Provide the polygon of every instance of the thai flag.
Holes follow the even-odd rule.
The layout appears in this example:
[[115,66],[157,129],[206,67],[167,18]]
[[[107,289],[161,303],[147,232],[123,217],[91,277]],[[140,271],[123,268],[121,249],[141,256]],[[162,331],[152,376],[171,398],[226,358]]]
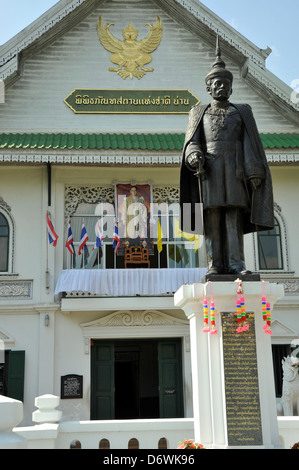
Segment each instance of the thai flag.
[[96,229],[96,240],[93,249],[94,250],[99,247],[101,247],[104,237],[102,233],[100,224],[100,220],[98,220],[96,224],[95,231]]
[[79,248],[78,254],[80,255],[82,254],[82,250],[86,251],[87,249],[86,242],[87,244],[88,239],[88,235],[83,221],[82,223],[81,236]]
[[113,248],[115,252],[117,252],[120,245],[120,239],[118,233],[118,225],[116,221],[115,226],[115,227],[113,235]]
[[68,229],[66,245],[65,245],[67,249],[68,249],[71,254],[74,254],[75,250],[74,249],[74,241],[71,228],[70,219],[68,222]]
[[48,234],[49,244],[54,246],[55,247],[59,238],[55,231],[54,227],[50,219],[49,213],[47,211],[47,224]]

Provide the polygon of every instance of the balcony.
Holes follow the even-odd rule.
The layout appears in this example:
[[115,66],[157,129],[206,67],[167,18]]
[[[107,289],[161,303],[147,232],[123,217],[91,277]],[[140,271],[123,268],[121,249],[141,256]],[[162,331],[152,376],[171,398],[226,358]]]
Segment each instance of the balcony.
[[199,283],[206,272],[206,268],[153,268],[149,269],[139,268],[129,268],[127,269],[67,269],[62,271],[59,277],[56,285],[55,294],[59,295],[63,294],[66,297],[98,297],[102,296],[111,297],[158,296],[171,295],[179,289],[181,285]]

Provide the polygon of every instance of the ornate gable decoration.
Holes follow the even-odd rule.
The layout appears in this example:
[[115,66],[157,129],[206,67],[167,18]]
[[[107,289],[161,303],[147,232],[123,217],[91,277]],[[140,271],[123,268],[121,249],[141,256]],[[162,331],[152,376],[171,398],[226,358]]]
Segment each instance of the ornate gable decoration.
[[103,318],[90,322],[80,325],[84,329],[88,328],[101,327],[118,327],[159,326],[184,325],[188,325],[188,321],[175,318],[164,313],[156,310],[133,311],[127,310],[120,310],[108,315]]
[[5,362],[3,354],[5,350],[6,349],[10,349],[8,348],[14,347],[15,341],[15,340],[11,335],[1,328],[0,333],[0,363],[3,362]]
[[[189,322],[186,320],[179,319],[166,314],[160,311],[154,310],[119,310],[105,316],[105,317],[89,322],[81,324],[84,342],[84,346],[85,354],[89,354],[90,350],[90,344],[92,339],[108,337],[112,336],[114,338],[121,334],[122,339],[123,338],[131,337],[133,330],[134,332],[134,337],[143,337],[144,331],[151,331],[151,336],[155,336],[151,327],[154,327],[154,331],[164,330],[164,335],[168,337],[168,333],[174,330],[182,332],[185,326],[186,332],[189,332]],[[188,335],[186,338],[188,344]],[[123,330],[124,326],[127,330]]]
[[272,343],[275,344],[291,344],[292,341],[298,339],[298,333],[280,321],[275,319],[272,323],[271,328],[273,334],[272,339]]
[[110,31],[110,27],[113,23],[107,24],[105,27],[101,15],[98,20],[97,28],[99,39],[104,48],[111,53],[110,60],[119,67],[110,67],[108,71],[115,72],[125,80],[127,77],[140,79],[148,72],[153,72],[155,68],[145,68],[145,66],[152,61],[151,53],[156,50],[161,41],[163,29],[161,19],[157,16],[157,21],[155,25],[147,23],[151,30],[144,39],[137,40],[138,30],[133,27],[131,23],[123,30],[123,40],[116,38]]

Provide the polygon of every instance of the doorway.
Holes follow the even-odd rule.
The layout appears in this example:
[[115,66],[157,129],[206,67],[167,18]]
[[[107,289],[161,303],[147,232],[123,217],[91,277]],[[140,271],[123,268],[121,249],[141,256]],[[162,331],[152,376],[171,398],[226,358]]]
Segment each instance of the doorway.
[[183,402],[181,352],[181,339],[152,340],[113,340],[109,341],[93,340],[93,345],[91,349],[91,419],[148,419],[172,417],[183,417]]

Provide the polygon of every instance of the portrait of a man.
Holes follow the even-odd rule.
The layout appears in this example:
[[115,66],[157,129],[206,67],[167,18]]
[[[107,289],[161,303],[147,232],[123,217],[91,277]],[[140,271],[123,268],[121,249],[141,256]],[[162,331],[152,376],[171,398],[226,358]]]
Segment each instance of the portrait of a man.
[[122,249],[119,253],[123,253],[125,243],[131,245],[140,245],[140,243],[145,242],[147,247],[151,251],[152,242],[150,238],[150,228],[149,223],[150,219],[151,199],[151,187],[147,184],[138,184],[134,185],[128,184],[117,184],[117,208],[119,227],[119,233],[122,240]]

